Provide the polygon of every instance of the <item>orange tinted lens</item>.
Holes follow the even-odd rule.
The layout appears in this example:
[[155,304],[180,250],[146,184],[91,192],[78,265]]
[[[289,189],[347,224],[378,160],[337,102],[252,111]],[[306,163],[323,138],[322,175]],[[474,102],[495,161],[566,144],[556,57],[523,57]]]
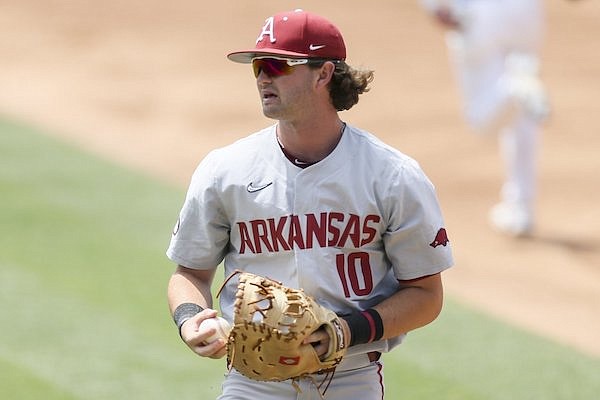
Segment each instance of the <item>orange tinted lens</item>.
[[275,77],[288,74],[292,71],[292,67],[287,64],[287,61],[283,60],[271,59],[266,58],[264,59],[256,59],[252,61],[252,64],[255,77],[258,77],[261,71],[271,77]]

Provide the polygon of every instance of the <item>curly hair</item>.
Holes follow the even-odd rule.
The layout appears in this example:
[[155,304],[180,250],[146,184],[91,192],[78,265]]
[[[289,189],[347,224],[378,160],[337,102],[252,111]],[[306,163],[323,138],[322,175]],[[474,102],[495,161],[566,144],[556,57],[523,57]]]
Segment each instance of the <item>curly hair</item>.
[[329,87],[330,98],[333,105],[337,111],[349,110],[359,101],[359,95],[370,90],[369,85],[374,80],[374,71],[366,69],[356,69],[341,60],[317,60],[309,61],[309,67],[314,68],[320,68],[325,62],[330,61],[335,64],[335,69]]
[[358,69],[354,68],[342,61],[336,63],[336,67],[329,87],[330,96],[333,104],[337,111],[348,110],[356,104],[359,99],[359,95],[370,90],[369,84],[374,80],[374,71],[366,69]]

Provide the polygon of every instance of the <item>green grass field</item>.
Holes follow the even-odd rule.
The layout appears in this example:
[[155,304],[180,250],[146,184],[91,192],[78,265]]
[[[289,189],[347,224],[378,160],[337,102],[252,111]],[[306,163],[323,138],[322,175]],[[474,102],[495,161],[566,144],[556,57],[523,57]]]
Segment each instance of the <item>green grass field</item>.
[[[223,361],[204,360],[195,356],[181,343],[166,306],[166,284],[173,267],[163,254],[185,192],[182,188],[171,187],[141,174],[121,168],[57,141],[25,125],[0,119],[0,398],[24,400],[125,399],[212,399],[220,392],[220,382],[226,371]],[[386,399],[445,399],[478,400],[488,399],[593,400],[600,394],[600,361],[511,327],[449,299],[441,317],[431,325],[411,334],[404,345],[385,356]]]

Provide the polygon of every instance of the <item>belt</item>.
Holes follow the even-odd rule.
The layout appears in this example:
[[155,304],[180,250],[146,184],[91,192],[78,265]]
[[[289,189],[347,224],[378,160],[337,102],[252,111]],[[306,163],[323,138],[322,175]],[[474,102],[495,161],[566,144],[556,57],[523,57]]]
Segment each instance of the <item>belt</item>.
[[365,367],[371,364],[371,363],[379,360],[381,356],[381,352],[370,352],[368,353],[359,354],[345,357],[336,369],[338,371],[344,371],[356,369]]
[[381,353],[379,352],[373,351],[375,352],[371,352],[367,353],[370,363],[371,362],[379,361],[379,360],[381,357]]

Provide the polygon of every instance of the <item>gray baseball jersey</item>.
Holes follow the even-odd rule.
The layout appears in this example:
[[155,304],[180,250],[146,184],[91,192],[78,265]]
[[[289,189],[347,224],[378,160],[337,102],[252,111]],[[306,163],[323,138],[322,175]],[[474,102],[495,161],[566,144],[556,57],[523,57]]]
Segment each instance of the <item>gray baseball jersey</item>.
[[[303,169],[289,162],[279,146],[274,125],[223,148],[212,151],[200,164],[194,174],[167,252],[168,257],[177,264],[194,269],[214,269],[223,261],[225,277],[237,269],[269,277],[291,287],[302,288],[319,303],[339,313],[372,307],[397,291],[400,280],[408,280],[439,273],[452,265],[452,257],[434,187],[415,161],[366,132],[348,125],[334,151],[318,163]],[[373,351],[385,352],[401,342],[401,337],[350,347],[348,355]],[[232,280],[225,287],[220,297],[222,315],[231,322],[236,281]]]

